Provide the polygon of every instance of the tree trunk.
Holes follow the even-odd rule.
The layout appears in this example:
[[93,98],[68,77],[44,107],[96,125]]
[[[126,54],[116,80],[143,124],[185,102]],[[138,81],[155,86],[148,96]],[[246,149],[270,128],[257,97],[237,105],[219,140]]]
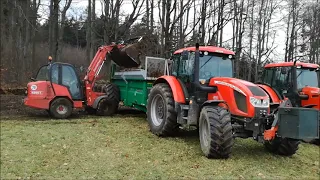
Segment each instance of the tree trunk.
[[154,16],[153,18],[154,14],[154,0],[151,0],[151,16],[150,18],[151,24],[150,23],[151,31],[153,34],[154,26]]
[[57,61],[61,61],[62,50],[63,46],[63,39],[65,27],[66,19],[66,13],[69,8],[71,4],[72,0],[67,0],[66,3],[66,4],[63,9],[61,13],[61,22],[59,36],[58,45],[59,43],[58,52]]
[[96,28],[95,25],[95,15],[96,17],[95,10],[95,1],[97,0],[92,0],[92,8],[91,23],[91,38],[90,42],[91,40],[90,56],[90,62],[91,60],[94,56],[96,47],[95,29]]
[[251,18],[250,24],[249,41],[249,60],[248,65],[249,63],[248,78],[247,76],[248,81],[251,81],[252,73],[252,60],[253,62],[252,54],[253,38],[253,29],[254,25],[253,12],[255,4],[254,5],[255,0],[252,0],[252,4],[251,11],[250,20]]
[[88,15],[87,20],[86,24],[87,22],[86,35],[86,53],[88,64],[90,64],[91,60],[90,52],[91,50],[91,29],[92,31],[91,26],[91,13],[92,15],[91,11],[92,7],[91,9],[91,0],[88,0]]

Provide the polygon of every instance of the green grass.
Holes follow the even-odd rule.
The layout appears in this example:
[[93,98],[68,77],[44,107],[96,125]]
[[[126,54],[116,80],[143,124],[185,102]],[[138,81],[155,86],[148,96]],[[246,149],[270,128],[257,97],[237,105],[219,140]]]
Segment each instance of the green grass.
[[265,151],[262,145],[250,139],[236,139],[231,158],[224,160],[211,160],[204,157],[201,152],[197,133],[192,132],[182,133],[179,137],[169,138],[159,138],[150,133],[145,118],[122,116],[112,118],[84,117],[80,119],[64,120],[39,119],[22,117],[15,120],[1,120],[1,179],[23,178],[50,179],[54,178],[65,179],[87,179],[91,178],[108,179],[211,179],[264,179],[278,179],[282,178],[289,179],[319,179],[320,174],[319,165],[319,146],[302,143],[298,152],[293,157],[283,157],[271,154]]

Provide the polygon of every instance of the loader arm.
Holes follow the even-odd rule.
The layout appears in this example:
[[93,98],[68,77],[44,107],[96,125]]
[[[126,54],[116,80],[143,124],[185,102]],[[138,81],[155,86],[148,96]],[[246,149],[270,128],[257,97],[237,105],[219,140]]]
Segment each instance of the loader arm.
[[88,84],[92,85],[89,87],[93,88],[92,87],[104,64],[104,63],[107,59],[107,54],[116,46],[120,49],[124,47],[124,45],[107,45],[109,46],[105,46],[99,47],[99,48],[93,59],[90,64],[87,70],[86,77],[85,75],[84,82],[86,83],[86,87],[87,87],[87,83]]

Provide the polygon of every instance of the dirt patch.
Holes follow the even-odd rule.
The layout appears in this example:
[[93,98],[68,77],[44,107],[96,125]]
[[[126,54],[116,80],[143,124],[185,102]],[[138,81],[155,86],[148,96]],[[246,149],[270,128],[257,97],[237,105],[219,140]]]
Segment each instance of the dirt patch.
[[[38,116],[39,118],[44,117],[44,118],[49,117],[47,112],[45,110],[37,109],[25,106],[23,103],[23,98],[26,96],[22,95],[2,94],[0,96],[0,113],[1,119],[10,119],[14,116],[25,116],[37,118]],[[145,113],[131,108],[125,107],[120,107],[117,114],[120,115],[125,115],[127,114],[131,116],[141,116],[145,115]],[[83,110],[75,110],[72,115],[74,117],[82,116],[85,115],[89,115]]]
[[6,116],[29,115],[27,114],[33,115],[37,115],[35,114],[42,115],[46,114],[46,112],[44,111],[39,110],[30,108],[25,106],[22,101],[25,96],[21,95],[6,95],[2,94],[1,96],[1,100],[0,107],[1,108],[0,113],[1,117]]

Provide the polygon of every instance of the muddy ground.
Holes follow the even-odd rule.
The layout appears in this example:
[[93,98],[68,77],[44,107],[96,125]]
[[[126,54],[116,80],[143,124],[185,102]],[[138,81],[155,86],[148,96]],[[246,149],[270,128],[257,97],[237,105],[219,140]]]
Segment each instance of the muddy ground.
[[21,95],[17,95],[11,94],[10,95],[6,94],[1,94],[0,101],[1,99],[0,109],[0,113],[1,117],[8,118],[9,118],[13,116],[26,116],[30,115],[31,116],[37,116],[35,115],[43,116],[48,114],[45,111],[34,109],[24,106],[23,102],[22,101],[25,96]]
[[[25,97],[24,95],[6,94],[1,94],[0,99],[0,113],[1,119],[13,119],[15,115],[16,116],[24,116],[32,118],[37,118],[37,117],[41,118],[45,117],[49,117],[47,112],[45,110],[41,110],[28,107],[23,104],[23,98]],[[118,113],[119,114],[137,115],[141,116],[145,116],[145,113],[137,110],[125,107],[120,107]],[[72,115],[74,117],[78,117],[88,115],[85,111],[81,110],[75,110]]]

